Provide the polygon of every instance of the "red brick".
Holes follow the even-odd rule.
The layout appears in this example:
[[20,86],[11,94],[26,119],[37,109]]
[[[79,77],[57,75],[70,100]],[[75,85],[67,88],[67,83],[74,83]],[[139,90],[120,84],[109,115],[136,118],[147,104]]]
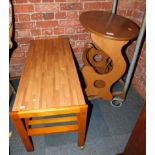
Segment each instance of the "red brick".
[[66,29],[65,27],[65,34],[74,34],[75,32],[75,28],[71,27],[67,27]]
[[95,10],[96,9],[102,9],[102,3],[100,2],[87,2],[84,4],[84,8],[87,9]]
[[79,34],[79,40],[90,40],[90,34]]
[[84,48],[76,47],[72,50],[74,50],[74,53],[79,52],[83,52]]
[[133,10],[131,9],[127,9],[126,12],[126,16],[132,16]]
[[17,29],[31,29],[35,27],[35,23],[31,22],[24,22],[20,23],[15,23],[16,30]]
[[55,19],[65,19],[66,17],[66,12],[56,12],[55,15]]
[[[92,2],[96,2],[101,1],[103,0],[79,0],[82,2],[89,2],[87,1]],[[109,0],[107,0],[107,1],[108,1]],[[110,1],[111,1],[112,0],[110,0]]]
[[16,77],[21,75],[21,71],[23,70],[23,64],[19,64],[13,65],[12,64],[8,67],[10,68],[9,72],[11,77]]
[[80,25],[79,20],[60,20],[59,23],[60,26],[76,26]]
[[20,44],[26,44],[30,42],[31,38],[30,37],[28,38],[16,38],[15,41]]
[[137,10],[136,10],[134,11],[133,11],[132,15],[134,18],[138,18],[138,20],[142,21],[144,14],[145,13]]
[[54,2],[54,0],[42,0],[42,2]]
[[37,3],[41,2],[41,0],[29,0],[29,2]]
[[118,15],[125,16],[126,14],[126,10],[124,9],[120,10],[118,10],[117,13]]
[[82,3],[67,3],[63,4],[64,3],[60,4],[60,9],[63,10],[82,10]]
[[67,36],[70,40],[71,41],[77,41],[78,39],[78,35],[72,34],[74,35],[67,35]]
[[59,34],[64,34],[64,28],[54,28],[54,34],[58,35]]
[[30,21],[30,15],[28,14],[19,14],[18,17],[20,22],[23,21]]
[[52,35],[53,34],[53,30],[51,29],[43,29],[42,31],[42,35]]
[[47,12],[45,13],[50,12],[58,11],[59,9],[59,4],[49,3],[51,4],[42,4],[34,5],[35,11],[38,12],[42,12],[40,13],[45,12]]
[[75,41],[73,42],[74,41],[70,41],[71,47],[74,48],[75,46]]
[[17,13],[22,13],[29,12],[33,12],[34,10],[33,5],[14,5],[14,11]]
[[25,56],[26,56],[26,52],[27,53],[29,48],[29,44],[26,44],[22,45],[22,51],[25,52]]
[[13,58],[21,58],[25,57],[25,53],[23,52],[13,52],[12,57]]
[[43,14],[41,13],[35,13],[31,15],[31,19],[34,20],[42,20],[43,18]]
[[76,41],[76,46],[79,47],[84,47],[85,43],[84,41]]
[[54,13],[45,13],[44,12],[43,17],[45,20],[49,19],[53,19],[54,17]]
[[35,29],[31,30],[31,32],[32,36],[36,36],[41,35],[41,29]]
[[136,7],[136,3],[132,1],[126,1],[128,2],[124,1],[119,1],[118,4],[118,9],[127,8],[135,8]]
[[55,2],[66,2],[66,0],[55,0]]
[[24,64],[25,60],[25,58],[19,58],[21,59],[17,58],[11,58],[11,59],[10,63],[13,64]]
[[54,27],[58,25],[58,22],[56,21],[42,21],[40,22],[36,22],[36,27],[39,28],[50,28]]
[[113,9],[112,8],[112,3],[110,2],[102,2],[101,5],[102,5],[102,9],[109,10]]
[[76,33],[82,33],[89,32],[82,26],[80,26],[76,28]]
[[[13,53],[15,53],[18,52],[16,53],[22,52],[22,44],[19,44],[16,49]],[[12,57],[12,56],[11,55],[11,57]]]
[[25,38],[30,37],[30,31],[28,30],[21,30],[19,31],[18,32],[18,37],[20,38],[24,38],[27,37]]
[[77,0],[66,0],[66,2],[77,2]]
[[70,19],[78,18],[78,12],[67,12],[67,18]]
[[140,2],[136,1],[135,2],[136,4],[136,8],[141,10],[142,11],[146,11],[146,1],[138,1]]
[[25,3],[29,1],[27,0],[15,0],[17,4],[18,3]]

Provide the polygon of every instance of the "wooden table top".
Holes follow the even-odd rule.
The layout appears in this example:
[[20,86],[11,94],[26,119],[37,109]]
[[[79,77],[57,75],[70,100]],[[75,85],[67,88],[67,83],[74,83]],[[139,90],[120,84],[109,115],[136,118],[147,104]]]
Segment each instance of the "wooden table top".
[[96,34],[100,36],[116,40],[121,40],[125,41],[128,40],[132,40],[136,38],[139,32],[139,27],[132,21],[126,18],[119,15],[113,14],[109,12],[101,11],[87,11],[89,12],[85,12],[80,15],[80,21],[83,26],[91,32]]
[[56,38],[52,39],[46,40],[41,40],[31,41],[31,42],[27,58],[26,59],[23,72],[20,81],[12,111],[21,111],[19,112],[30,110],[45,110],[51,108],[60,108],[72,106],[84,105],[85,103],[81,87],[76,69],[71,51],[68,39],[62,38]]

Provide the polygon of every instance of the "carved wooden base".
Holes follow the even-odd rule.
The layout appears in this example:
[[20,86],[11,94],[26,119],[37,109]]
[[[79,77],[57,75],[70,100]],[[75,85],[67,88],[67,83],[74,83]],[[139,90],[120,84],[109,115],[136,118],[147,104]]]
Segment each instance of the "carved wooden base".
[[[113,97],[111,90],[112,85],[119,80],[123,75],[126,69],[126,63],[122,55],[121,51],[123,46],[129,42],[127,41],[123,41],[107,39],[108,38],[101,37],[92,33],[91,36],[93,41],[95,45],[89,48],[85,48],[84,55],[83,53],[84,68],[83,66],[82,71],[85,81],[86,85],[86,89],[85,90],[88,97],[91,96],[97,96],[105,100],[111,100]],[[97,61],[96,57],[99,56],[98,60]]]

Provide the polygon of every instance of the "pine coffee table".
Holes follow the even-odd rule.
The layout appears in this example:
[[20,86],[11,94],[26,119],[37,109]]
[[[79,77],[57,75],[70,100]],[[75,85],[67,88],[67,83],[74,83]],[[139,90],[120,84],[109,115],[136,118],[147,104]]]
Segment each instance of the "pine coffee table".
[[[87,114],[87,105],[85,101],[78,76],[70,47],[69,40],[65,38],[52,38],[54,39],[39,40],[35,40],[31,41],[29,50],[24,66],[23,72],[21,76],[14,104],[11,112],[10,113],[10,117],[27,151],[33,151],[33,145],[31,140],[31,136],[55,133],[69,132],[78,131],[78,145],[83,148],[85,141],[86,124]],[[43,127],[37,127],[37,125],[43,125]]]

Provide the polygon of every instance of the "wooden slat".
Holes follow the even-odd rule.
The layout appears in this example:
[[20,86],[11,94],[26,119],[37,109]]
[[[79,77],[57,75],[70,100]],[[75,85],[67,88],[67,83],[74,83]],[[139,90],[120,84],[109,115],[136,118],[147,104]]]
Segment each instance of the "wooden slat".
[[29,118],[25,118],[24,120],[25,122],[25,126],[27,130],[29,127],[29,123],[30,119]]
[[55,133],[68,132],[77,131],[78,129],[78,125],[67,125],[63,126],[59,126],[49,127],[35,128],[28,129],[28,135],[30,136],[35,135],[50,134]]
[[20,118],[25,118],[36,117],[47,116],[51,116],[65,114],[79,113],[80,111],[80,107],[86,106],[84,105],[80,105],[78,106],[73,106],[61,108],[54,108],[44,109],[44,110],[42,109],[38,110],[40,109],[36,110],[30,110],[32,111],[27,110],[16,112]]
[[52,118],[43,119],[35,120],[31,120],[27,123],[30,125],[45,124],[53,123],[66,122],[77,121],[77,117],[75,116],[71,116],[73,117],[66,117]]
[[83,105],[85,104],[85,102],[82,91],[78,76],[73,58],[70,47],[68,39],[62,38],[52,38],[54,39],[49,39],[35,40],[31,41],[29,50],[24,66],[23,73],[22,73],[16,97],[12,111],[17,111],[19,112],[39,110],[40,111],[46,111],[46,109],[67,107]]

